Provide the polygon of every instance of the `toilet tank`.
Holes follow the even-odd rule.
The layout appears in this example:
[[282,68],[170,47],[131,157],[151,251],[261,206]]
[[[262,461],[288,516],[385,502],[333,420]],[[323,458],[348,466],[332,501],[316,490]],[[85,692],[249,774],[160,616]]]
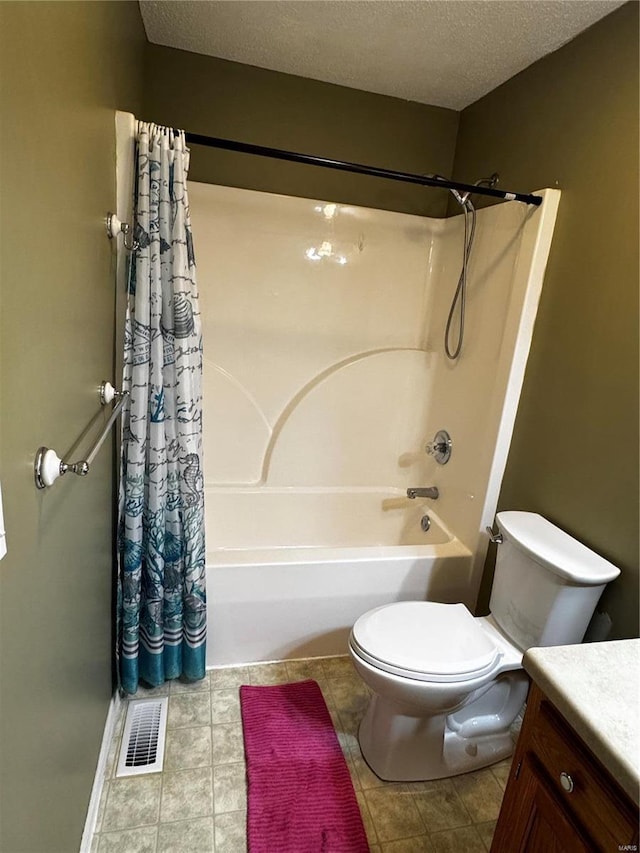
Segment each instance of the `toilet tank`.
[[606,584],[620,575],[619,569],[537,514],[518,511],[500,512],[496,518],[503,540],[498,548],[495,574],[490,602],[491,614],[504,632],[523,651],[534,646],[550,646],[580,643]]

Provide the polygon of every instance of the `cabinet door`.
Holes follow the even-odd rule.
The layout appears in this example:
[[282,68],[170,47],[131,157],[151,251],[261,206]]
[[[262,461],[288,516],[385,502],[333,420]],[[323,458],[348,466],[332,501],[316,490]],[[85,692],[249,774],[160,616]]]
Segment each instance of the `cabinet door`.
[[524,754],[518,779],[510,782],[503,803],[500,817],[491,848],[491,853],[592,853],[595,849],[585,838],[550,790],[529,754]]
[[[616,851],[637,842],[637,809],[630,808],[625,795],[549,701],[543,698],[536,712],[535,725],[530,734],[529,747],[540,768],[544,768],[545,777],[556,800],[563,805],[566,812],[571,814],[574,822],[583,827],[594,847],[603,851]],[[570,791],[563,790],[561,782],[563,776],[571,783]]]
[[491,853],[582,853],[587,850],[605,853],[626,849],[638,850],[638,809],[613,778],[592,754],[555,708],[534,683],[530,692],[527,710],[494,836]]
[[532,799],[528,822],[524,835],[522,851],[528,853],[584,853],[595,849],[586,841],[561,804],[537,772],[534,763],[525,758],[521,772],[526,783],[527,777],[531,775]]

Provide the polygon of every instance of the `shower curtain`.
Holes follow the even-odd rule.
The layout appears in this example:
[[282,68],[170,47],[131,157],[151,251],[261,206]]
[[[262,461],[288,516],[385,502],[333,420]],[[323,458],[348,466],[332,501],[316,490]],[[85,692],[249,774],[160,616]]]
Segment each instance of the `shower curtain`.
[[124,410],[119,517],[119,574],[118,599],[119,671],[122,691],[136,693],[139,678],[152,687],[179,676],[192,680],[204,678],[206,621],[201,382],[202,370],[202,341],[186,183],[189,155],[183,132],[139,122],[137,134],[137,169],[135,203],[135,238],[138,245],[131,258],[125,337],[123,388],[130,394]]

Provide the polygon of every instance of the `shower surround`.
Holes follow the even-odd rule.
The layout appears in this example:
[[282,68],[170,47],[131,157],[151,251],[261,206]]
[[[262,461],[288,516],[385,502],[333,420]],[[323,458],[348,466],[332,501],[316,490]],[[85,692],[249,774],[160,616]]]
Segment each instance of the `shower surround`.
[[[374,606],[400,599],[426,599],[475,605],[487,546],[485,526],[492,523],[509,446],[560,194],[546,189],[538,209],[511,202],[479,211],[468,276],[465,340],[460,359],[451,363],[443,353],[444,328],[461,267],[463,238],[462,216],[441,220],[191,182],[189,189],[204,336],[204,447],[209,619],[208,665],[345,653],[347,635],[357,616]],[[453,455],[443,467],[423,449],[441,427],[453,436]],[[438,486],[438,500],[407,499],[407,486]],[[420,519],[428,513],[431,527],[423,533]]]

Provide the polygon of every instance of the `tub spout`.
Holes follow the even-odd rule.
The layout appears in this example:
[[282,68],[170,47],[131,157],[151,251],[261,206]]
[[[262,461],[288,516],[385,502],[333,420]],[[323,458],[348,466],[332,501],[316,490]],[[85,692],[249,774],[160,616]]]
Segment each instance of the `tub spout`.
[[414,499],[420,497],[434,499],[438,499],[439,495],[438,487],[432,486],[430,487],[415,487],[407,489],[407,498]]

